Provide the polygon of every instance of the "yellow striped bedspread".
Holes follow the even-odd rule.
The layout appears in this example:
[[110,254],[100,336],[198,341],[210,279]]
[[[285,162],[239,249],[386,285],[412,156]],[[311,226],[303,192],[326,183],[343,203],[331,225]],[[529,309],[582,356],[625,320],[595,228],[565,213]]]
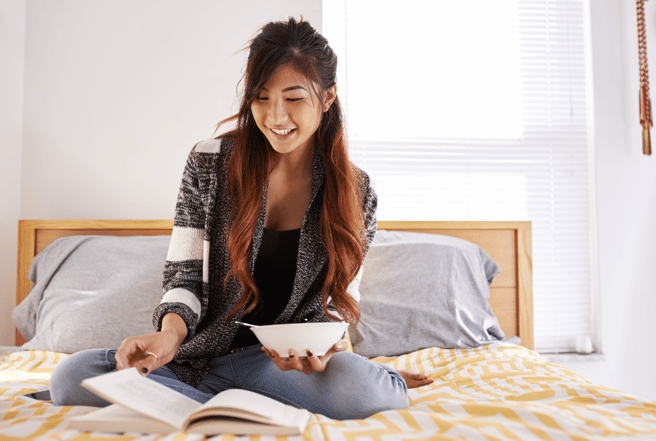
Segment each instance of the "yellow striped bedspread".
[[[435,381],[429,386],[410,390],[410,406],[407,410],[383,412],[363,420],[334,421],[321,415],[314,415],[302,437],[277,437],[298,440],[530,440],[656,440],[656,403],[592,383],[563,367],[548,362],[534,352],[517,345],[497,344],[474,349],[456,350],[429,348],[394,358],[381,358],[377,360],[399,369],[407,369],[425,373]],[[79,406],[58,407],[25,395],[47,389],[49,375],[65,354],[37,351],[23,351],[0,357],[0,440],[98,440],[102,439],[139,440],[203,440],[201,436],[182,433],[166,436],[135,434],[85,433],[64,429],[66,417],[87,413],[91,408]],[[213,438],[219,440],[245,439],[250,438],[225,435]],[[252,439],[278,439],[258,436]]]

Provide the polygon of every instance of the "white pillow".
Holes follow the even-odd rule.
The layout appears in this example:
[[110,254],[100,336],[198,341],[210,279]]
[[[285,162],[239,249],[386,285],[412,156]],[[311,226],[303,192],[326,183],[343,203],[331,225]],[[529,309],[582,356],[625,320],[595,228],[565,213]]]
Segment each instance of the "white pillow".
[[12,311],[12,316],[17,328],[27,341],[22,348],[70,353],[91,348],[117,348],[126,337],[153,332],[152,315],[162,296],[162,277],[170,236],[134,237],[92,236],[72,236],[56,240],[34,258],[28,277],[35,283],[28,297]]
[[464,240],[448,236],[430,234],[379,230],[375,236],[363,265],[364,269],[360,286],[360,301],[361,319],[357,329],[351,326],[350,335],[354,352],[368,357],[383,356],[395,356],[428,347],[457,348],[475,347],[503,340],[504,334],[488,302],[489,286],[501,269],[481,247]]

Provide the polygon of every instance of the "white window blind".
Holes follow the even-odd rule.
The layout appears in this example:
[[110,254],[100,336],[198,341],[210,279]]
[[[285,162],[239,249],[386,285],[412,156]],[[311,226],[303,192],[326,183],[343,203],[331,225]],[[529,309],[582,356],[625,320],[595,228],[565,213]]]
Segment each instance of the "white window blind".
[[585,0],[443,0],[407,0],[402,2],[378,0],[324,0],[323,31],[340,58],[338,90],[346,110],[352,160],[373,176],[379,197],[379,220],[531,220],[533,225],[534,333],[536,349],[546,352],[573,352],[578,335],[593,335],[593,244],[594,230],[587,76]]

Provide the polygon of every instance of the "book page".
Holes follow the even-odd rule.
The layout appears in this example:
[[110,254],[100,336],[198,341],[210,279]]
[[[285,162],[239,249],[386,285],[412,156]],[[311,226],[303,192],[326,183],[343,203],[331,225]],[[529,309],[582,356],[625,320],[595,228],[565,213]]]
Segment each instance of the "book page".
[[249,435],[259,434],[276,435],[300,435],[305,429],[311,416],[310,412],[305,409],[300,409],[260,394],[242,389],[229,389],[218,394],[190,416],[185,426],[186,432],[210,435],[221,433],[229,433]]
[[181,428],[186,417],[202,405],[198,402],[182,394],[139,374],[135,367],[87,379],[82,382],[83,386],[110,402],[119,404],[141,413]]
[[193,422],[185,431],[189,433],[199,433],[207,436],[211,436],[223,433],[230,433],[236,435],[299,435],[303,433],[305,426],[298,427],[296,426],[277,426],[261,423],[236,419],[224,418],[217,420],[211,417],[207,417]]
[[122,433],[129,432],[170,434],[181,430],[171,425],[151,417],[147,416],[118,404],[113,404],[106,407],[95,410],[83,415],[79,415],[66,419],[66,428],[76,430],[89,431],[112,432]]
[[[198,409],[189,417],[192,419],[198,415],[203,415],[220,414],[240,417],[264,422],[269,421],[273,423],[283,423],[283,417],[286,405],[276,400],[260,394],[246,390],[240,389],[229,389],[220,393],[212,398]],[[224,412],[212,412],[212,409],[222,409],[227,410]],[[233,412],[235,409],[244,411],[244,413]],[[228,409],[234,410],[231,413]],[[252,417],[256,415],[259,417]]]

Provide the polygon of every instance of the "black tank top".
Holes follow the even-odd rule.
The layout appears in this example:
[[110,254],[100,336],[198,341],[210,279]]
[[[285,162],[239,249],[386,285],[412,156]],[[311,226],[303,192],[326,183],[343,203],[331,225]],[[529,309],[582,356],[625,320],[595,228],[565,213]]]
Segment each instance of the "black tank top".
[[[260,302],[254,311],[240,319],[245,322],[260,325],[272,324],[281,313],[289,302],[294,284],[300,235],[300,229],[281,231],[276,231],[265,228],[259,252],[256,261],[253,275],[261,297]],[[250,329],[240,326],[230,349],[235,349],[257,344],[258,340]]]

